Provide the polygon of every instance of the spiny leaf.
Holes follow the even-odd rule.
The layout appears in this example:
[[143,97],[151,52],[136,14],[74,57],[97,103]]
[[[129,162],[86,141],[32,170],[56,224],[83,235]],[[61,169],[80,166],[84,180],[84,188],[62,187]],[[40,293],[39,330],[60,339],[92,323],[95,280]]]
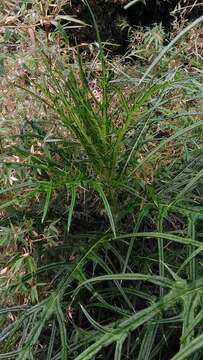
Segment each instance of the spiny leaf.
[[122,274],[117,274],[105,275],[92,278],[87,280],[79,285],[75,292],[76,294],[80,289],[80,288],[87,284],[92,283],[94,283],[104,281],[108,281],[112,280],[113,281],[118,280],[129,281],[133,281],[137,280],[142,281],[146,281],[159,286],[163,286],[165,288],[172,288],[174,284],[174,281],[169,280],[169,279],[154,275],[154,276],[137,273],[124,273],[126,274],[120,273]]

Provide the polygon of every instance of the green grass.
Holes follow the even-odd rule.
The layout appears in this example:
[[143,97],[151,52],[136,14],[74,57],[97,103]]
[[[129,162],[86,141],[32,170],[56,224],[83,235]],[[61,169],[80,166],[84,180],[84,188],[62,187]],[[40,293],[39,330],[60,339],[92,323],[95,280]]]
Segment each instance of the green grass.
[[[203,287],[201,257],[202,245],[202,131],[203,121],[197,117],[201,115],[202,87],[201,72],[185,72],[184,68],[167,69],[165,64],[160,74],[159,62],[187,31],[183,30],[158,56],[139,81],[125,73],[112,72],[98,33],[99,48],[97,57],[100,68],[98,83],[99,99],[95,96],[90,81],[93,76],[93,63],[85,63],[78,49],[77,59],[73,64],[65,63],[63,56],[53,59],[48,49],[41,49],[36,57],[37,77],[31,76],[27,85],[18,82],[16,87],[32,97],[39,105],[39,119],[29,119],[19,133],[10,139],[10,146],[5,146],[2,137],[1,205],[2,217],[0,231],[0,244],[2,251],[0,258],[1,271],[0,280],[1,303],[0,316],[0,359],[30,360],[35,359],[57,360],[120,359],[144,360],[161,359],[201,359],[203,343],[202,330],[202,295]],[[200,23],[201,17],[186,29],[188,30]]]

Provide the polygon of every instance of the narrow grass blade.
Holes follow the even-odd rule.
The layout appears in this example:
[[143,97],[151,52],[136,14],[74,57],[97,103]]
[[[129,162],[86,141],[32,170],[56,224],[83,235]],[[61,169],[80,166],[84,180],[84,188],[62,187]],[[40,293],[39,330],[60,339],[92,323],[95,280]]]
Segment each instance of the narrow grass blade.
[[140,84],[141,84],[153,69],[159,62],[164,55],[174,46],[175,43],[179,41],[179,39],[192,29],[194,27],[203,22],[203,16],[200,16],[200,17],[191,23],[176,36],[166,47],[162,50],[149,67],[142,78],[141,77]]
[[[193,330],[192,330],[188,332],[188,328],[192,329],[191,328],[190,325],[194,320],[195,311],[199,302],[199,298],[198,294],[194,293],[191,293],[183,297],[183,320],[182,333],[183,337],[181,337],[181,349],[185,348],[188,344],[190,344],[194,336],[194,334]],[[187,333],[187,334],[185,337],[184,334]]]
[[0,359],[4,360],[5,359],[10,359],[8,360],[15,359],[16,359],[16,356],[21,354],[21,350],[17,350],[19,351],[15,351],[6,353],[1,353],[0,355]]
[[[195,239],[195,232],[196,234],[195,228],[196,216],[190,215],[188,215],[188,237]],[[196,259],[193,255],[189,264],[189,278],[192,282],[193,281],[196,279]],[[190,246],[188,250],[188,254],[190,258],[193,253],[194,251],[195,250],[193,246]]]
[[98,339],[94,341],[94,343],[90,346],[78,356],[77,356],[75,360],[92,360],[94,357],[102,348],[120,340],[122,336],[126,336],[130,331],[133,331],[143,324],[149,321],[153,318],[157,316],[163,308],[167,308],[170,303],[170,306],[178,296],[172,292],[162,298],[160,302],[154,304],[143,310],[142,310],[135,314],[131,316],[126,320],[122,321],[116,325],[115,333],[109,338],[109,334],[105,334]]
[[168,87],[168,83],[167,82],[163,83],[153,84],[149,87],[149,85],[147,88],[143,88],[138,97],[135,101],[130,110],[127,114],[124,124],[117,134],[116,139],[113,146],[113,150],[111,166],[111,175],[112,179],[115,174],[115,172],[117,161],[119,154],[120,147],[124,137],[132,121],[135,121],[135,118],[138,114],[142,106],[156,93],[161,90]]
[[[134,307],[131,302],[129,298],[126,294],[124,290],[122,288],[121,284],[117,281],[115,281],[115,285],[116,285],[121,295],[124,299],[130,310],[131,309],[134,313]],[[101,267],[105,270],[107,274],[112,274],[112,272],[110,268],[106,262],[101,259],[103,258],[101,258],[95,254],[94,256],[93,254],[93,259],[94,263],[98,262]]]
[[164,333],[161,338],[159,342],[155,345],[154,349],[152,350],[150,355],[149,360],[157,359],[157,355],[161,353],[163,348],[165,351],[166,347],[166,344],[169,344],[170,339],[171,335],[173,338],[174,332],[174,328],[172,328]]
[[196,326],[202,322],[203,318],[203,309],[201,310],[200,310],[198,314],[193,320],[190,324],[189,323],[187,328],[181,337],[181,342],[184,342],[190,333],[194,330]]
[[29,181],[19,184],[0,190],[0,195],[7,193],[15,192],[17,190],[22,189],[27,187],[32,188],[32,187],[35,188],[38,186],[38,183],[32,181]]
[[76,200],[76,186],[72,186],[74,187],[71,187],[70,192],[71,196],[71,200],[68,216],[68,222],[67,229],[68,233],[69,233],[72,220],[73,214],[74,209]]
[[154,275],[154,276],[137,273],[126,273],[124,274],[117,274],[105,275],[92,278],[87,280],[79,285],[75,291],[75,294],[84,286],[88,284],[93,283],[104,281],[114,281],[118,280],[129,281],[145,281],[159,286],[163,286],[165,288],[172,288],[174,284],[174,281],[169,280],[169,279]]
[[23,90],[31,95],[38,100],[39,100],[40,103],[44,103],[46,105],[50,108],[54,109],[54,105],[53,105],[50,103],[44,98],[40,95],[36,94],[35,92],[31,90],[27,87],[24,87],[18,84],[16,84],[16,87],[21,88],[19,89]]
[[157,238],[162,238],[165,240],[173,241],[182,244],[189,245],[193,245],[196,247],[202,247],[202,242],[189,238],[177,236],[169,233],[148,232],[141,232],[139,233],[134,233],[122,235],[117,236],[115,239],[115,240],[124,239],[132,237],[141,238],[152,238],[150,239]]
[[184,187],[182,191],[180,191],[178,195],[176,197],[173,203],[175,203],[179,200],[181,200],[186,193],[193,188],[198,181],[203,177],[203,169],[197,173],[192,180],[188,182],[186,186]]
[[59,326],[59,327],[61,342],[62,349],[61,350],[61,360],[67,360],[68,358],[68,346],[67,333],[66,329],[65,322],[64,314],[61,308],[60,302],[59,302],[60,300],[58,299],[56,307],[56,314]]
[[113,215],[108,201],[104,191],[100,185],[96,184],[95,187],[100,197],[101,198],[103,203],[108,216],[112,231],[114,235],[115,238],[116,236],[116,230]]
[[158,328],[159,323],[158,322],[158,318],[153,320],[155,321],[153,322],[149,322],[146,326],[144,333],[144,336],[141,345],[139,353],[137,360],[149,360],[150,358],[151,352],[154,345],[154,342],[155,338]]
[[126,10],[133,5],[139,2],[141,2],[145,4],[146,6],[145,0],[131,0],[129,3],[124,6],[125,11]]
[[[136,224],[134,228],[134,232],[138,232],[140,226],[144,218],[145,217],[146,217],[149,212],[150,208],[148,206],[144,206],[142,210],[140,210],[138,214],[138,218],[136,220]],[[125,261],[123,268],[123,273],[125,273],[127,268],[127,267],[132,251],[135,240],[135,238],[131,238],[128,249]]]
[[83,312],[87,319],[94,328],[104,334],[109,333],[109,337],[111,333],[113,333],[114,330],[103,326],[101,325],[93,319],[84,307],[80,303],[80,306]]
[[129,162],[130,162],[130,160],[132,156],[140,141],[141,140],[144,133],[145,132],[148,125],[148,123],[150,119],[151,118],[148,118],[141,130],[138,137],[137,138],[134,144],[126,161],[121,172],[121,176],[123,176],[124,175]]
[[[159,265],[159,273],[160,277],[164,277],[165,273],[164,272],[164,245],[163,240],[164,239],[160,238],[158,240],[158,247]],[[157,228],[158,232],[162,233],[163,231],[163,225],[164,219],[166,215],[167,209],[166,207],[161,207],[160,205],[159,211],[157,224]],[[160,286],[160,296],[163,296],[163,290]]]
[[54,321],[52,325],[52,329],[51,334],[49,341],[48,349],[47,353],[47,357],[46,360],[52,360],[52,354],[54,347],[56,332],[56,322]]
[[200,253],[203,252],[203,246],[202,246],[198,248],[193,251],[186,259],[181,265],[177,272],[177,274],[181,273],[181,272],[193,259],[194,258]]
[[135,168],[130,174],[131,176],[148,161],[161,149],[165,146],[170,142],[180,137],[196,128],[203,126],[203,121],[198,121],[189,126],[178,131],[176,133],[160,143],[157,147],[148,154]]
[[36,344],[43,329],[48,319],[52,316],[56,309],[56,304],[57,298],[54,292],[48,299],[45,304],[43,309],[40,314],[39,320],[35,322],[33,327],[30,332],[27,338],[25,347],[24,347],[19,355],[16,359],[17,360],[25,360],[29,359],[30,348],[31,349]]
[[123,344],[127,336],[127,335],[124,334],[116,343],[116,347],[114,356],[114,360],[122,360],[122,352]]
[[201,350],[201,354],[202,354],[203,340],[203,334],[201,334],[190,342],[187,346],[178,352],[171,360],[179,360],[192,359],[192,354]]
[[51,197],[52,189],[52,181],[51,183],[50,181],[49,186],[46,192],[46,196],[43,212],[43,214],[42,218],[41,223],[43,223],[47,214],[49,207]]

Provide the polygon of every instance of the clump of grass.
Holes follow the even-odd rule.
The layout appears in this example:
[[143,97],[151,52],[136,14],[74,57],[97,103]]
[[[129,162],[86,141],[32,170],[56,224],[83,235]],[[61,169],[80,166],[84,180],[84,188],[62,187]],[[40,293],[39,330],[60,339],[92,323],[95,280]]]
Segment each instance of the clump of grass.
[[[91,69],[84,65],[78,50],[76,63],[66,65],[62,60],[53,63],[50,54],[41,50],[40,60],[43,65],[43,70],[39,79],[30,81],[27,87],[17,84],[43,105],[45,117],[39,121],[30,118],[14,145],[5,148],[2,154],[2,183],[1,198],[2,224],[0,230],[0,244],[3,251],[0,290],[3,295],[1,314],[0,359],[64,359],[71,358],[82,360],[101,358],[106,359],[186,359],[193,355],[197,359],[201,357],[202,340],[202,292],[203,286],[199,258],[202,250],[201,233],[198,222],[202,218],[201,205],[202,170],[199,161],[201,157],[201,129],[203,122],[195,118],[200,111],[192,112],[184,108],[184,104],[174,111],[173,104],[180,99],[201,102],[201,78],[186,75],[178,69],[155,78],[148,78],[149,71],[145,73],[140,84],[133,85],[125,75],[125,83],[111,75],[98,32],[100,76],[97,80],[98,89],[92,88]],[[175,330],[177,350],[170,352]],[[164,156],[171,158],[166,167],[163,160]],[[5,171],[10,181],[10,185],[5,185]],[[149,69],[154,69],[161,55]],[[169,99],[174,93],[177,100]],[[11,253],[11,245],[13,258],[6,259]],[[13,156],[19,161],[11,161]]]

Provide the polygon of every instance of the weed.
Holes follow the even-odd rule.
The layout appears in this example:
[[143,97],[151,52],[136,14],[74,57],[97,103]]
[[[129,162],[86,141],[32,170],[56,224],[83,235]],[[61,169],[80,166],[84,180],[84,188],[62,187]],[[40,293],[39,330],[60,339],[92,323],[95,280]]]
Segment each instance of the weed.
[[[77,360],[100,359],[185,359],[193,356],[199,360],[203,343],[202,333],[202,297],[203,285],[201,273],[202,236],[200,222],[202,218],[202,168],[201,164],[202,146],[201,139],[203,122],[197,117],[202,114],[198,107],[202,99],[201,77],[199,73],[187,73],[181,68],[169,69],[158,76],[156,66],[167,52],[186,32],[179,34],[158,56],[139,81],[123,72],[122,76],[116,72],[112,73],[101,42],[96,22],[92,13],[99,44],[96,60],[100,70],[98,78],[94,78],[95,58],[91,64],[84,63],[78,49],[76,62],[67,64],[62,53],[53,58],[49,44],[39,51],[34,63],[38,76],[29,68],[28,82],[17,81],[17,88],[34,98],[34,104],[39,107],[38,118],[26,118],[20,131],[7,142],[2,136],[0,208],[2,215],[0,231],[1,263],[0,281],[1,303],[0,359],[61,359],[73,358]],[[200,22],[202,18],[187,27],[187,31]],[[176,336],[175,347],[173,337],[175,331]]]

